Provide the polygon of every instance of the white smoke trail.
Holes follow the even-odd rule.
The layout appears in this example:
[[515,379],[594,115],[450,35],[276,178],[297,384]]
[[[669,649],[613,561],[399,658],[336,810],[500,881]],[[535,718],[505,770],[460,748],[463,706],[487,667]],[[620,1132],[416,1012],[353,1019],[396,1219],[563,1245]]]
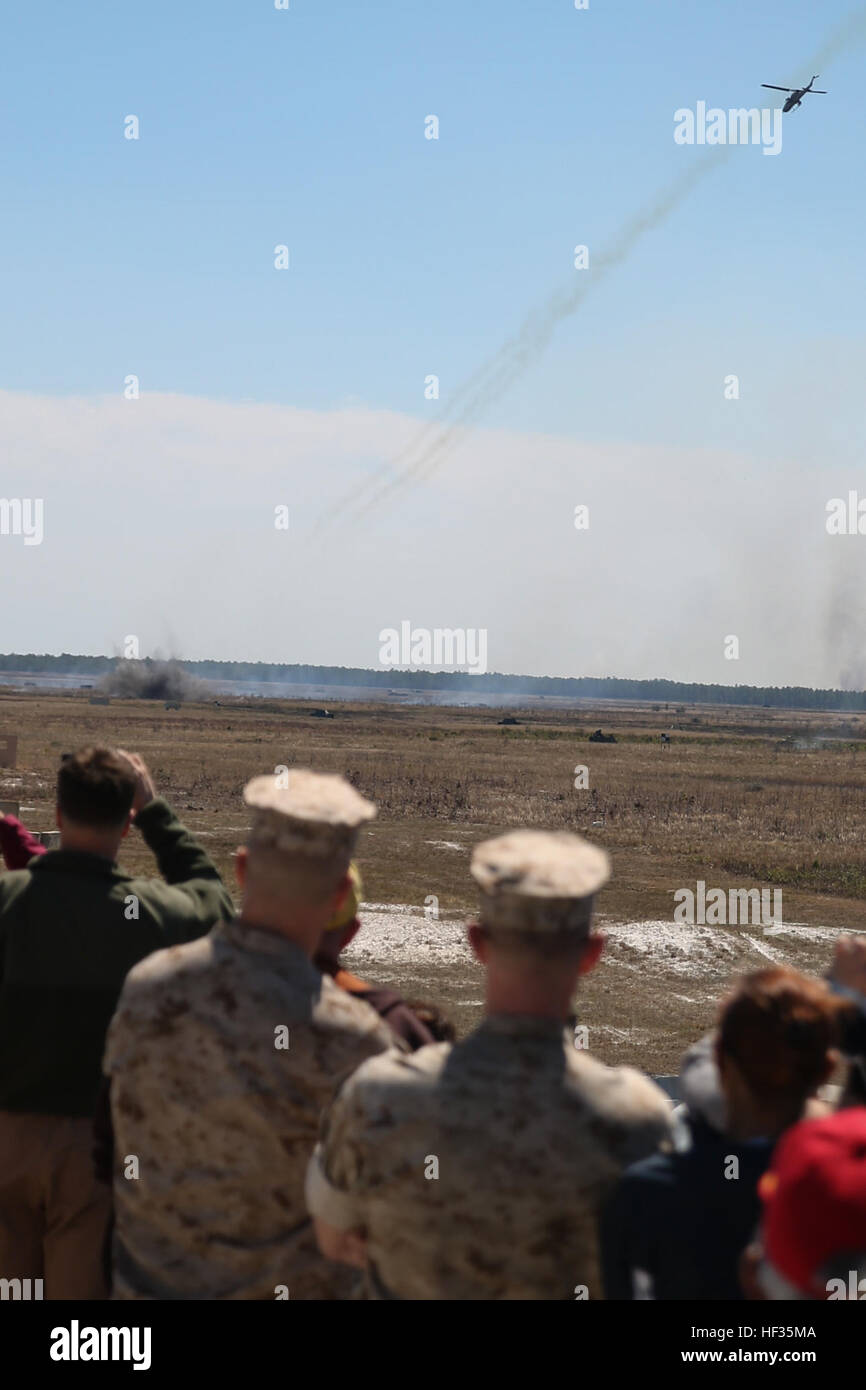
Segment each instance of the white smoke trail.
[[[542,308],[531,311],[517,332],[456,391],[441,423],[424,426],[417,437],[401,453],[352,488],[318,521],[317,530],[347,515],[361,517],[397,491],[428,478],[454,448],[474,420],[509,389],[527,367],[542,355],[559,323],[576,312],[589,294],[614,270],[622,264],[645,234],[663,223],[706,176],[730,157],[731,145],[711,147],[705,155],[624,227],[609,250],[594,258],[592,271],[577,287],[556,291]],[[812,70],[825,66],[847,48],[866,40],[866,6],[848,16],[806,64]]]
[[[514,337],[457,392],[449,413],[452,418],[439,425],[425,429],[415,448],[405,451],[403,457],[409,463],[398,474],[385,480],[355,508],[355,516],[361,516],[385,499],[395,490],[429,477],[443,458],[460,439],[471,422],[508,390],[528,366],[542,355],[560,322],[573,314],[607,275],[624,261],[641,238],[665,219],[706,175],[728,157],[731,147],[714,147],[647,208],[641,211],[623,230],[611,248],[595,258],[590,278],[583,279],[578,286],[552,295],[545,306],[530,313]],[[386,471],[391,472],[399,466],[396,460]]]

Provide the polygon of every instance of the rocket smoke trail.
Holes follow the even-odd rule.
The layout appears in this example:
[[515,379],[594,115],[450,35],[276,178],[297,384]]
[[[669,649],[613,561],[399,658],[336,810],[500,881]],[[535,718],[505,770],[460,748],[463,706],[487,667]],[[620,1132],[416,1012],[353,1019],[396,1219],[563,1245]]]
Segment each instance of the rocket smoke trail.
[[620,233],[612,247],[594,258],[590,274],[578,286],[554,293],[543,307],[532,311],[512,338],[456,391],[444,421],[425,428],[413,444],[342,499],[331,519],[345,513],[361,516],[390,496],[393,491],[428,477],[447,453],[458,443],[468,425],[510,388],[526,368],[544,352],[559,322],[573,314],[610,271],[620,266],[643,235],[663,222],[705,176],[729,156],[731,146],[714,146],[649,206],[636,215]]
[[[628,224],[608,251],[595,258],[590,279],[584,279],[578,287],[553,294],[544,306],[531,312],[515,335],[457,391],[449,412],[451,418],[439,425],[427,428],[415,446],[386,470],[391,474],[355,511],[360,516],[385,499],[396,489],[429,476],[447,452],[458,443],[466,428],[477,416],[505,393],[529,365],[543,353],[559,323],[574,313],[611,270],[622,263],[643,235],[664,220],[706,174],[728,155],[730,147],[719,146],[712,149],[651,206],[640,213]],[[408,456],[408,466],[399,467]]]
[[[363,516],[398,490],[429,477],[458,442],[469,425],[508,390],[524,371],[542,355],[560,322],[574,314],[605,277],[624,262],[644,235],[662,224],[704,178],[730,156],[733,145],[714,146],[650,204],[631,219],[606,251],[593,258],[591,270],[574,289],[557,290],[542,307],[530,312],[517,332],[456,391],[441,423],[424,426],[418,436],[400,454],[354,486],[317,525],[326,525],[345,515]],[[843,22],[807,64],[812,72],[816,65],[826,66],[843,50],[866,39],[866,8],[860,7]]]

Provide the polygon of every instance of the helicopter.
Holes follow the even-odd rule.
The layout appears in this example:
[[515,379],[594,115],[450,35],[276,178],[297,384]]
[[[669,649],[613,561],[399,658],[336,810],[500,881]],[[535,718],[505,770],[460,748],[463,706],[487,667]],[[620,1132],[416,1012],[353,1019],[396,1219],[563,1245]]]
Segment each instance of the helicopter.
[[795,89],[763,83],[762,87],[790,93],[783,106],[783,113],[787,113],[801,105],[802,99],[807,93],[818,94],[829,94],[819,89],[814,89],[812,85],[820,74],[812,75],[810,83],[806,87]]

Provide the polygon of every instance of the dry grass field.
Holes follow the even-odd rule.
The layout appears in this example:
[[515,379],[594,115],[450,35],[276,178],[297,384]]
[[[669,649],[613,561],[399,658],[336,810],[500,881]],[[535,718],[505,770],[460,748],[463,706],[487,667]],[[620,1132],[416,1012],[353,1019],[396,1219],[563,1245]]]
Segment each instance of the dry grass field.
[[[313,718],[311,705],[289,700],[231,699],[168,710],[160,702],[114,699],[108,707],[90,705],[88,695],[0,691],[0,732],[19,733],[18,768],[0,770],[0,796],[20,800],[24,822],[37,829],[51,828],[54,772],[61,752],[89,742],[109,742],[142,752],[162,792],[206,843],[232,884],[232,851],[245,834],[241,786],[251,775],[283,765],[342,772],[379,805],[379,818],[365,835],[361,856],[369,909],[350,964],[367,977],[440,1002],[464,1030],[479,1016],[481,977],[462,945],[462,924],[474,906],[467,861],[472,844],[504,828],[523,825],[573,829],[607,847],[615,875],[599,901],[599,916],[609,938],[604,961],[585,983],[577,1007],[594,1051],[606,1060],[630,1062],[659,1073],[675,1070],[682,1047],[710,1024],[719,993],[740,972],[778,959],[823,972],[839,929],[866,930],[866,716],[822,715],[740,707],[624,706],[511,710],[519,725],[503,727],[499,710],[394,705],[336,705],[333,720]],[[674,892],[699,881],[716,888],[781,887],[783,927],[690,927],[673,922]],[[131,869],[145,870],[151,858],[133,833],[122,856]],[[598,727],[615,734],[616,744],[590,744],[587,736]],[[588,769],[588,789],[574,789],[576,767]],[[435,896],[439,920],[423,914]],[[661,731],[670,732],[670,748],[660,746]]]

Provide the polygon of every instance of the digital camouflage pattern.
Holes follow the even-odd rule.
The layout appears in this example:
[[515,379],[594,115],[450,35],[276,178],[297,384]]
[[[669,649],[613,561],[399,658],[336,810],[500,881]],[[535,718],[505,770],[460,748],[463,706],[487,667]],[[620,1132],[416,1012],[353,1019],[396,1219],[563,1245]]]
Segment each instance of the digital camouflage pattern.
[[470,863],[470,872],[480,891],[480,920],[486,927],[500,931],[516,930],[544,935],[572,930],[583,937],[588,932],[590,911],[594,897],[610,876],[610,859],[606,852],[579,836],[567,831],[550,832],[537,829],[520,829],[498,836],[475,846]]
[[244,787],[244,803],[253,813],[253,822],[247,843],[252,847],[271,849],[288,856],[309,856],[330,860],[344,853],[347,863],[362,824],[376,817],[376,806],[359,793],[346,779],[338,775],[320,773],[307,769],[293,769],[286,773],[285,786],[274,775],[266,774],[254,778]]
[[229,923],[194,943],[154,954],[129,973],[109,1034],[104,1068],[110,1078],[115,1144],[114,1296],[123,1299],[306,1299],[344,1297],[358,1276],[320,1257],[304,1202],[304,1176],[323,1110],[337,1085],[362,1061],[393,1045],[393,1036],[373,1010],[321,976],[298,947],[280,935]]
[[601,1298],[597,1222],[601,1201],[626,1165],[655,1151],[670,1135],[670,1106],[662,1092],[646,1077],[628,1068],[609,1069],[574,1047],[573,1036],[552,1020],[499,1015],[487,1018],[473,1035],[457,1045],[436,1044],[406,1056],[393,1051],[369,1061],[347,1081],[324,1118],[321,1141],[308,1174],[308,1202],[314,1215],[339,1229],[365,1228],[370,1262],[368,1296],[408,1299],[575,1299],[584,1285],[590,1298]]

